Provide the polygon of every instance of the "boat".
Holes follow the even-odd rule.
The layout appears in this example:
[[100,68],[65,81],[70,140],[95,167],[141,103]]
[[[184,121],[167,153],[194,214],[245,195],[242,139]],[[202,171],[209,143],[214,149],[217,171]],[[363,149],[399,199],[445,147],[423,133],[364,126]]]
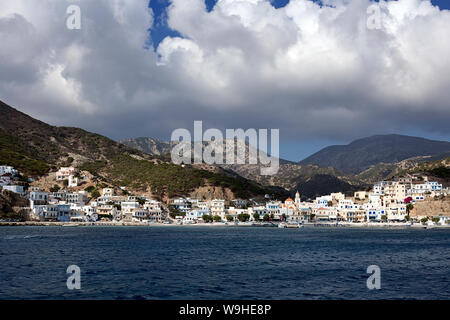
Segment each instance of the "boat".
[[284,222],[282,222],[278,224],[278,228],[286,228],[289,226]]
[[63,224],[62,227],[76,227],[80,226],[80,224]]

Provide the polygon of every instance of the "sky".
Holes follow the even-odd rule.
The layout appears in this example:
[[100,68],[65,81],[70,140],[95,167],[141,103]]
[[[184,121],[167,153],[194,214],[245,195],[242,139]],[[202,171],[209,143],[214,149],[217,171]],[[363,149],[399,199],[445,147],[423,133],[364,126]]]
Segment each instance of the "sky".
[[[53,125],[75,126],[105,135],[116,140],[145,136],[168,140],[174,129],[181,128],[193,129],[193,120],[203,120],[203,128],[236,129],[280,129],[280,153],[283,158],[298,161],[330,144],[346,144],[353,140],[371,135],[397,133],[450,141],[450,1],[397,0],[377,2],[377,8],[368,0],[325,0],[318,2],[307,0],[188,0],[64,0],[18,0],[0,1],[0,99],[24,112]],[[74,4],[81,8],[81,30],[70,30],[66,27],[67,7]]]

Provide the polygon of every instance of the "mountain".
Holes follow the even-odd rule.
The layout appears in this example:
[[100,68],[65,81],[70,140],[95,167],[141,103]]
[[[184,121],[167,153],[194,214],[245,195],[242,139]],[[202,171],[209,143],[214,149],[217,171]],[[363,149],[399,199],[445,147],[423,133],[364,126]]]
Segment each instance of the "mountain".
[[346,174],[359,174],[375,166],[382,164],[394,164],[410,158],[419,157],[423,157],[424,161],[428,157],[436,159],[448,157],[450,154],[450,142],[430,140],[423,138],[392,134],[390,135],[378,135],[353,141],[347,145],[337,145],[327,147],[299,162],[303,165],[314,164],[323,167],[332,167]]
[[317,174],[313,176],[302,181],[297,184],[296,189],[301,190],[302,195],[312,199],[318,196],[327,195],[336,192],[340,192],[348,194],[353,195],[353,192],[363,189],[358,186],[355,186],[344,181],[339,179],[333,175],[321,174]]
[[209,188],[215,192],[219,190],[230,197],[240,197],[263,196],[268,193],[284,198],[285,191],[264,187],[257,183],[221,169],[204,166],[197,168],[193,166],[180,166],[167,161],[162,157],[151,155],[116,142],[106,137],[77,128],[52,126],[29,116],[15,109],[0,101],[0,164],[12,165],[20,170],[23,174],[32,176],[38,179],[49,172],[54,171],[60,166],[74,165],[96,176],[101,185],[105,184],[116,187],[124,186],[131,191],[145,192],[161,199],[167,199],[168,197],[189,195],[201,189]]
[[[246,164],[222,164],[215,166],[221,169],[234,173],[247,179],[255,181],[262,185],[274,187],[275,186],[290,190],[297,190],[303,182],[310,181],[315,175],[325,175],[332,178],[333,185],[338,185],[345,186],[342,191],[347,191],[351,189],[365,188],[365,184],[356,179],[342,174],[337,170],[331,167],[321,167],[312,164],[304,165],[283,159],[279,159],[279,169],[277,173],[273,175],[261,175],[261,168],[265,166],[261,164],[249,164],[249,155],[251,151],[259,151],[245,141],[244,148],[239,150],[235,147],[234,152],[236,159],[238,156],[238,150],[242,152]],[[159,155],[169,157],[168,154],[176,143],[162,141],[150,138],[138,138],[121,141],[125,145],[153,155]],[[329,188],[330,180],[326,180],[320,177],[311,181],[317,181],[313,185],[315,189],[310,192],[324,194]],[[222,140],[224,150],[226,150],[226,145],[233,140]],[[205,148],[214,142],[202,142]]]
[[140,137],[142,138],[130,139],[124,140],[119,142],[131,148],[136,149],[151,155],[162,155],[171,153],[172,148],[176,143],[163,141],[156,139],[144,137]]

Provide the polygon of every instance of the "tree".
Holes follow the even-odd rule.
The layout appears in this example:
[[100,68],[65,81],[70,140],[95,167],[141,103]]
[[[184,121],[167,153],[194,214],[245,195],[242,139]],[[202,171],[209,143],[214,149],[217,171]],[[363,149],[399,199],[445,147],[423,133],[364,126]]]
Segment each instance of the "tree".
[[50,187],[50,192],[58,192],[60,190],[60,186],[56,184],[51,188]]
[[92,193],[95,189],[95,187],[91,185],[91,186],[86,187],[84,190],[90,193]]
[[437,217],[433,217],[435,218],[432,218],[432,220],[434,223],[438,223],[440,220],[441,219]]
[[255,213],[254,212],[253,217],[255,221],[259,221],[260,217],[260,214],[259,213]]
[[232,222],[234,220],[233,216],[229,215],[226,215],[226,219],[228,222]]
[[68,179],[64,179],[66,180],[63,180],[63,186],[66,187],[68,186]]
[[91,194],[91,197],[95,199],[101,196],[100,195],[100,194],[98,190],[94,190]]
[[202,217],[202,220],[206,223],[210,222],[212,221],[212,217],[209,215],[204,214]]
[[214,222],[221,222],[222,220],[222,219],[219,215],[215,215],[213,218]]
[[174,219],[178,216],[183,216],[183,218],[186,214],[185,213],[180,211],[176,206],[170,205],[169,206],[169,213],[170,217]]
[[240,222],[245,222],[249,220],[250,216],[249,214],[239,214],[237,217]]
[[283,213],[282,216],[282,220],[285,221],[286,219],[286,214]]
[[428,221],[428,217],[424,217],[426,218],[423,218],[420,220],[422,224],[424,224]]
[[269,221],[270,220],[270,216],[267,214],[266,213],[263,217],[263,221]]
[[409,218],[410,213],[414,208],[413,204],[412,203],[408,203],[406,206],[406,211]]
[[387,220],[387,216],[386,215],[382,215],[381,218],[382,221],[386,221]]

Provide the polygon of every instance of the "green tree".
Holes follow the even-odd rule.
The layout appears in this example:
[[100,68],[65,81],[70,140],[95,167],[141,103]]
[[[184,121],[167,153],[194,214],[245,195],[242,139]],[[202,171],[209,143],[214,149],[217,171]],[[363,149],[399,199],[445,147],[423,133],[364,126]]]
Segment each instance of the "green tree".
[[180,211],[176,206],[170,205],[169,206],[169,216],[174,219],[178,216],[185,216],[185,213]]
[[410,219],[410,213],[414,208],[413,204],[409,203],[406,206],[407,218],[408,222]]
[[387,220],[387,216],[386,215],[382,215],[381,218],[382,221],[386,221]]
[[202,220],[206,223],[210,222],[212,221],[212,217],[209,215],[204,214],[202,217]]
[[263,217],[263,221],[269,221],[270,220],[270,216],[267,214],[266,213]]
[[254,212],[253,217],[255,221],[259,221],[260,217],[260,214],[259,213],[255,213]]
[[240,222],[245,222],[249,220],[250,216],[249,214],[239,214],[237,217]]
[[100,195],[100,194],[98,190],[95,190],[91,192],[91,197],[95,199],[101,196]]
[[233,216],[229,215],[226,215],[226,219],[228,222],[232,222],[234,220]]
[[60,190],[60,186],[56,184],[54,186],[50,188],[50,192],[58,192]]
[[423,218],[420,220],[422,224],[423,224],[427,223],[428,219],[428,217],[424,217],[426,218]]
[[91,185],[91,186],[85,188],[84,190],[90,193],[92,193],[95,189],[95,187]]
[[222,218],[218,215],[214,215],[213,219],[215,223],[216,222],[221,222],[222,220]]

